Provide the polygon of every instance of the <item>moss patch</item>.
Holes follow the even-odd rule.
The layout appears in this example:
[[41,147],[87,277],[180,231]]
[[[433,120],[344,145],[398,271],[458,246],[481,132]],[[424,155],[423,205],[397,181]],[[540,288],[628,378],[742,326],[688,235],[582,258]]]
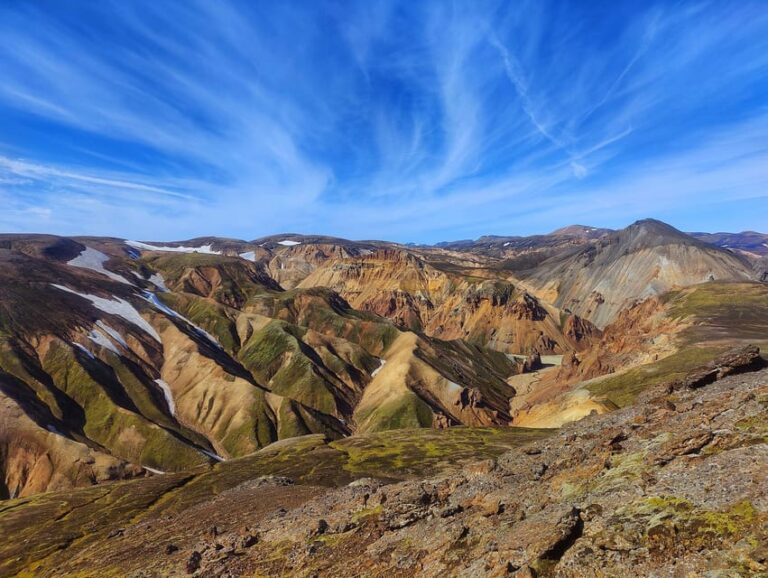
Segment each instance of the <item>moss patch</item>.
[[610,376],[588,384],[584,387],[595,396],[604,398],[620,407],[625,407],[631,404],[641,392],[652,386],[682,378],[690,371],[707,363],[725,351],[727,347],[689,347],[656,362],[634,368],[617,375]]

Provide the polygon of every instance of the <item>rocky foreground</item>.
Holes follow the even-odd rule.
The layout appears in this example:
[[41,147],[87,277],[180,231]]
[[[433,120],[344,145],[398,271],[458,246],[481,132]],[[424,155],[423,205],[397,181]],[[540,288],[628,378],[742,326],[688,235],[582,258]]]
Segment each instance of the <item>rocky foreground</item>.
[[[311,483],[312,476],[268,476],[245,481],[180,510],[172,505],[226,482],[223,469],[203,486],[205,478],[163,476],[112,486],[113,490],[84,490],[68,498],[71,508],[59,517],[92,527],[100,538],[88,533],[40,550],[37,561],[28,565],[27,575],[130,576],[610,576],[764,576],[768,571],[768,371],[755,346],[730,353],[680,379],[647,388],[633,406],[603,415],[594,415],[490,459],[414,481],[386,484],[380,479],[362,478],[335,489]],[[25,508],[46,507],[55,497],[10,501],[0,517],[4,535],[11,520],[23,521]],[[22,536],[28,550],[43,538],[26,530]],[[157,498],[146,491],[150,484],[168,486]],[[107,514],[116,520],[108,533],[100,529]],[[301,460],[318,453],[321,465],[323,448],[309,449]],[[149,503],[135,504],[141,494]],[[287,460],[296,468],[300,459]]]
[[359,481],[313,499],[295,510],[280,510],[251,525],[246,534],[229,534],[202,541],[192,553],[179,553],[180,570],[206,576],[255,575],[336,576],[754,576],[768,573],[768,369],[716,379],[735,371],[754,369],[759,362],[754,349],[747,349],[691,374],[688,379],[648,389],[636,406],[605,415],[591,417],[563,428],[557,435],[464,469],[461,474],[384,486],[373,480]]

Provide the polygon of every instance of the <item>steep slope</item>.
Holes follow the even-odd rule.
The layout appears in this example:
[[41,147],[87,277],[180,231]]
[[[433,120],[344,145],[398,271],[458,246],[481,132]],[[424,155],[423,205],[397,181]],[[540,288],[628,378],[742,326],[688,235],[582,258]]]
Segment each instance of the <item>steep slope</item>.
[[648,219],[611,234],[590,245],[550,259],[522,276],[526,284],[538,297],[593,322],[599,327],[604,327],[614,319],[621,310],[635,302],[677,287],[683,287],[714,280],[742,281],[754,279],[754,274],[749,262],[734,254],[699,241],[661,222]]
[[285,289],[293,289],[305,278],[324,263],[330,260],[338,260],[368,254],[380,247],[388,244],[380,242],[357,242],[333,237],[300,235],[277,235],[256,240],[252,242],[270,252],[268,263],[270,275]]
[[691,369],[712,359],[729,348],[742,346],[747,343],[758,343],[765,349],[768,345],[768,285],[760,283],[708,282],[652,297],[622,311],[613,323],[607,326],[600,340],[591,350],[565,355],[562,366],[507,380],[518,392],[511,404],[513,423],[523,426],[554,427],[585,416],[594,411],[601,413],[631,404],[644,389],[658,383],[679,378]]
[[[267,273],[266,264],[242,257],[216,253],[215,246],[173,244],[177,251],[145,243],[93,238],[78,240],[36,236],[11,237],[0,251],[0,388],[4,428],[0,449],[4,495],[20,495],[142,473],[139,468],[176,472],[214,461],[245,455],[280,439],[319,432],[335,440],[361,428],[368,432],[408,425],[427,426],[505,424],[509,421],[508,407],[515,390],[504,382],[520,365],[503,355],[461,343],[445,343],[417,334],[404,334],[383,317],[356,311],[331,290],[320,288],[283,291]],[[412,369],[396,381],[377,378],[395,345],[405,335],[414,346],[395,361]],[[373,418],[358,411],[372,382],[383,383],[393,410],[380,409]],[[398,415],[417,406],[418,421],[400,420]],[[72,467],[76,459],[86,460],[90,467]]]
[[508,353],[527,354],[534,350],[544,353],[561,353],[566,350],[584,348],[598,332],[590,324],[542,303],[507,280],[496,278],[486,271],[455,268],[446,263],[440,264],[428,262],[411,252],[396,248],[378,250],[358,257],[328,262],[302,281],[298,287],[328,287],[338,292],[355,308],[373,312],[393,320],[401,327],[418,330],[442,339],[463,339]]

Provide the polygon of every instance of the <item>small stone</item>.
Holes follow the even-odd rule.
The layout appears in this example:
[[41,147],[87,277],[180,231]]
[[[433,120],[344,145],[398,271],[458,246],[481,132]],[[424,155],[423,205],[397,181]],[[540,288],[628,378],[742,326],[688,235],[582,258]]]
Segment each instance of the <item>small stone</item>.
[[200,567],[202,559],[201,553],[197,551],[193,551],[186,563],[186,570],[189,575],[197,571]]
[[526,565],[518,569],[512,574],[513,578],[536,578],[537,575],[534,569],[527,565]]
[[238,544],[239,548],[250,548],[258,542],[258,537],[252,534],[248,534],[240,537]]
[[328,531],[329,527],[328,522],[324,519],[319,519],[309,531],[310,536],[318,536],[324,534]]

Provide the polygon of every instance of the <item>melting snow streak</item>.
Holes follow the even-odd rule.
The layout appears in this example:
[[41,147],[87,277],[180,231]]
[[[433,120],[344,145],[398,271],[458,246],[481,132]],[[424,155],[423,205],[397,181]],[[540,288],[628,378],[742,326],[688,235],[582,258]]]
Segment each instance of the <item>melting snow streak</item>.
[[386,360],[382,359],[380,361],[380,366],[374,370],[371,374],[372,379],[375,376],[379,373],[386,363]]
[[56,284],[51,284],[56,288],[76,295],[90,301],[94,307],[106,313],[116,315],[135,325],[154,338],[156,341],[161,342],[160,337],[155,330],[139,313],[129,302],[117,297],[113,299],[108,299],[93,295],[80,293],[67,287]]
[[206,339],[216,347],[221,348],[221,346],[215,338],[210,334],[190,321],[190,320],[178,313],[163,303],[154,293],[144,291],[144,297],[158,309],[167,315],[181,320],[192,327],[198,334]]
[[176,416],[176,409],[175,404],[170,387],[167,382],[161,379],[156,379],[155,383],[159,386],[163,393],[171,415]]

